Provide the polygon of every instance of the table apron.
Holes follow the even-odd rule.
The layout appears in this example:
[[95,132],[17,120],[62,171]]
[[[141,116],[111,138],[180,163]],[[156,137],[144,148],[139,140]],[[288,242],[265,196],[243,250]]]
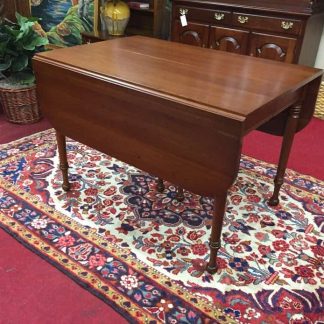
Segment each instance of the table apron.
[[38,90],[38,97],[41,109],[57,131],[78,141],[154,175],[201,195],[214,196],[225,192],[234,181],[238,172],[242,141],[242,126],[241,122],[189,107],[174,101],[168,100],[130,89],[87,77],[64,71],[65,78],[62,83],[62,70],[47,67],[42,69],[37,69]]

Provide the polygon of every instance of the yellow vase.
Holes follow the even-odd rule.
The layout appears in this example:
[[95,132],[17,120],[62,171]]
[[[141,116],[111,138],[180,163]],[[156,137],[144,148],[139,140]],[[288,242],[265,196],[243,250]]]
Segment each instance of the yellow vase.
[[123,35],[125,31],[130,15],[130,11],[128,5],[124,2],[120,0],[116,1],[112,1],[106,2],[102,9],[102,14],[109,34],[118,36],[119,35]]

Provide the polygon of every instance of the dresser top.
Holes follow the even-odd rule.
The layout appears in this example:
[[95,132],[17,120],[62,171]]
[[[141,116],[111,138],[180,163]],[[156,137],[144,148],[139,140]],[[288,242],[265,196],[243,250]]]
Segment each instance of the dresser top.
[[296,14],[309,15],[318,12],[324,12],[324,0],[248,0],[223,0],[219,1],[213,0],[174,0],[174,3],[191,3],[199,6],[204,5],[230,6],[236,9],[242,8],[245,9],[251,9],[263,11],[270,11],[274,12]]
[[[293,92],[322,74],[322,70],[250,57],[199,48],[187,45],[139,36],[129,37],[44,52],[35,55],[34,60],[75,72],[82,75],[165,99],[180,103],[187,106],[240,121],[244,121],[248,116],[280,96]],[[64,71],[62,71],[62,82],[64,79]]]

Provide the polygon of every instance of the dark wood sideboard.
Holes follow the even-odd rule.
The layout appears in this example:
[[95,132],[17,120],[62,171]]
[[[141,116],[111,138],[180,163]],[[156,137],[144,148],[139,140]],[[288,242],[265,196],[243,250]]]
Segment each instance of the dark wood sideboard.
[[[292,0],[285,1],[275,0],[224,0],[220,1],[206,0],[174,0],[172,14],[172,33],[170,38],[174,41],[219,50],[275,60],[290,63],[297,63],[312,66],[314,65],[323,29],[324,19],[324,0],[304,0],[300,1]],[[188,26],[182,26],[180,20],[180,15],[186,15]]]
[[29,16],[30,14],[30,5],[29,0],[0,0],[0,17],[6,18],[10,20],[15,21],[15,12],[19,12],[21,14],[25,16]]

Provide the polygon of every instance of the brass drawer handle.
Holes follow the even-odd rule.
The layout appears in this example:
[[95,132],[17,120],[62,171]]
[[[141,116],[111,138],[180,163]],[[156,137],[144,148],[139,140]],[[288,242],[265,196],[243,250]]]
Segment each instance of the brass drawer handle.
[[286,30],[293,28],[293,24],[294,26],[293,22],[282,21],[281,23],[281,27]]
[[188,13],[188,9],[186,9],[180,8],[179,11],[180,15],[187,15]]
[[249,21],[247,20],[250,19],[246,16],[238,16],[238,22],[242,24],[244,24]]
[[215,13],[214,16],[215,19],[219,21],[223,20],[225,16],[224,13]]

